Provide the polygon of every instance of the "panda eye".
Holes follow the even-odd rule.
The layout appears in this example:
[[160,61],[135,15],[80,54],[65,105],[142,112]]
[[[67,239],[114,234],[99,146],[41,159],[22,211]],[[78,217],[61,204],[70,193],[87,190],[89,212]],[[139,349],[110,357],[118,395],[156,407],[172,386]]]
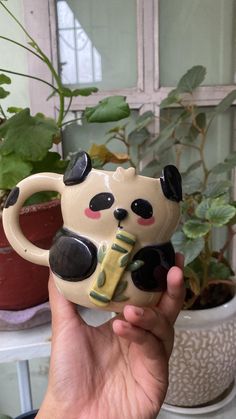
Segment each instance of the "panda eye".
[[114,201],[114,196],[110,193],[103,192],[96,195],[90,200],[89,207],[92,211],[98,211],[110,208],[113,205]]
[[143,199],[136,199],[136,200],[132,202],[131,207],[132,211],[136,214],[140,216],[145,219],[151,218],[153,214],[153,209],[151,204],[147,201]]

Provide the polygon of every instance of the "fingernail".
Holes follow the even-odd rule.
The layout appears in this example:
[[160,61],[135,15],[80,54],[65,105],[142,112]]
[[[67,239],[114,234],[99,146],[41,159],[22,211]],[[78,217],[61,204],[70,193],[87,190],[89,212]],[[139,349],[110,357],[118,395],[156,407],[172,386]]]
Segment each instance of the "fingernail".
[[134,311],[136,315],[141,317],[142,316],[144,315],[144,309],[140,307],[136,307],[135,306]]

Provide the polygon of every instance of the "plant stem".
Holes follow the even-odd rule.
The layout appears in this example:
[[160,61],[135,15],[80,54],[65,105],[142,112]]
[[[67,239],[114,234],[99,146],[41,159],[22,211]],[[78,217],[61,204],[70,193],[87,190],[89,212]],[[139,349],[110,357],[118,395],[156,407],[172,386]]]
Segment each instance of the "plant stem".
[[82,118],[77,118],[66,121],[61,124],[61,128],[62,127],[66,125],[77,121],[80,121],[84,118],[80,117]]
[[6,115],[1,105],[0,106],[0,111],[4,119],[7,119]]
[[228,226],[228,234],[227,239],[222,247],[219,252],[218,259],[219,262],[222,261],[225,251],[227,250],[233,238],[236,233],[236,231],[233,230],[232,226]]
[[[57,122],[58,127],[61,128],[62,120],[63,122],[65,107],[65,97],[63,93],[63,86],[59,75],[53,66],[50,60],[49,59],[41,49],[37,43],[31,36],[21,23],[19,21],[4,4],[0,1],[0,4],[7,12],[20,27],[27,36],[31,41],[31,46],[35,49],[47,66],[56,82],[58,88],[57,91],[59,95],[60,106],[59,111]],[[44,81],[44,83],[48,84],[49,85],[55,89],[55,87],[50,84],[49,83]],[[41,79],[36,78],[32,76],[29,77],[42,81]]]
[[204,289],[207,287],[208,281],[208,273],[209,265],[211,257],[211,251],[209,247],[209,243],[211,242],[211,232],[210,232],[204,236],[204,254],[203,258],[201,258],[203,266],[203,282],[202,289]]
[[20,22],[14,15],[7,7],[4,3],[3,4],[1,0],[0,3],[0,4],[13,19],[21,28],[30,40],[35,44],[35,41],[34,40],[27,31],[24,27]]
[[0,68],[0,71],[7,73],[8,73],[20,76],[29,78],[34,79],[43,83],[49,86],[58,92],[58,91],[53,85],[46,81],[40,78],[33,76],[22,73],[17,72],[4,69]]
[[34,51],[22,44],[16,41],[6,37],[2,36],[0,36],[0,39],[2,39],[12,43],[23,48],[34,55],[38,58],[43,61],[42,57]]

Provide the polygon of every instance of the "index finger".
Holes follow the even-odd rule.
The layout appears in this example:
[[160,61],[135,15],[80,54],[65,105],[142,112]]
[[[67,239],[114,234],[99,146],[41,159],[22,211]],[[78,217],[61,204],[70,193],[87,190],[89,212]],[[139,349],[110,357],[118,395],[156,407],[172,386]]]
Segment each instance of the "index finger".
[[185,290],[183,278],[183,264],[184,260],[182,255],[178,254],[176,256],[176,265],[169,270],[167,278],[167,289],[163,295],[157,307],[169,320],[173,325],[183,305],[185,296]]

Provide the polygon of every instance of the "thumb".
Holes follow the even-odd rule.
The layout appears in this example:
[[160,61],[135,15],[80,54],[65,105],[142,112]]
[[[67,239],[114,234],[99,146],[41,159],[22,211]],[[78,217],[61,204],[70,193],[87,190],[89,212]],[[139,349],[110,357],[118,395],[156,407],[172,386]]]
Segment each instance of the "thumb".
[[48,286],[49,292],[49,300],[52,316],[52,324],[53,328],[57,327],[57,326],[61,328],[64,322],[71,321],[75,319],[82,324],[86,324],[80,316],[77,310],[77,305],[67,300],[60,292],[56,287],[52,272],[50,271]]

